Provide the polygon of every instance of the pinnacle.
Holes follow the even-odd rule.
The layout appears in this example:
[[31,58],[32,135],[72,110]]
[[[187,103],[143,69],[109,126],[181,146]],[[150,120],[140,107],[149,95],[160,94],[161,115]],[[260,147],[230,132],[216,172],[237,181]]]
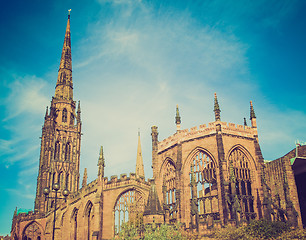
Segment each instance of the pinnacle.
[[219,121],[221,120],[220,113],[221,112],[218,101],[216,91],[214,94],[214,107],[215,117],[215,121]]

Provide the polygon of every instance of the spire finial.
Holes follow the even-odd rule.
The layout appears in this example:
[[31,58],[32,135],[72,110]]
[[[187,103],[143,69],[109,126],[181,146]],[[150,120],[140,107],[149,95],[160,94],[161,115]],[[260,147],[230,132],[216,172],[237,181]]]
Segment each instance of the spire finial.
[[176,108],[176,113],[175,122],[177,127],[177,131],[181,130],[180,129],[181,119],[179,112],[179,108],[177,103]]
[[254,118],[256,118],[253,106],[252,101],[250,101],[250,120]]
[[103,146],[101,146],[100,149],[100,151],[98,163],[98,176],[102,175],[100,176],[104,177],[104,172],[105,162],[103,150]]
[[85,187],[87,184],[87,168],[85,168],[84,171],[82,185],[82,187]]
[[250,117],[252,128],[257,128],[256,118],[255,113],[253,106],[252,101],[250,101]]
[[219,121],[221,120],[220,115],[221,110],[220,109],[218,101],[216,91],[214,94],[214,107],[215,117],[215,121]]
[[70,15],[71,9],[69,9],[68,12],[68,19],[70,19]]
[[138,145],[137,150],[136,167],[136,177],[143,177],[143,178],[145,177],[144,172],[144,168],[142,154],[141,146],[140,135],[140,131],[138,131]]
[[181,116],[180,118],[178,103],[176,106],[176,114],[175,121],[177,125],[180,124],[181,124]]

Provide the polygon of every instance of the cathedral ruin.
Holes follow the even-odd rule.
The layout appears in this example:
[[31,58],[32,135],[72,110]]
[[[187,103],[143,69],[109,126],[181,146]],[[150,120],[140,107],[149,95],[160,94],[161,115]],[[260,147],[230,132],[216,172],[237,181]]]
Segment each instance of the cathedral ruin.
[[139,135],[135,173],[129,175],[123,174],[109,178],[104,175],[105,162],[102,146],[98,160],[98,177],[88,184],[86,169],[81,186],[79,173],[82,123],[80,102],[74,101],[73,94],[70,25],[70,14],[68,19],[54,96],[52,98],[50,108],[46,110],[42,131],[40,157],[34,211],[23,213],[14,212],[11,234],[13,240],[83,239],[111,239],[119,232],[122,223],[141,218],[144,224],[182,223],[186,231],[198,233],[202,235],[209,233],[212,229],[249,222],[253,219],[268,219],[274,221],[287,221],[298,227],[302,227],[306,222],[306,191],[301,187],[306,178],[306,146],[298,146],[286,155],[273,161],[264,161],[260,147],[255,112],[251,101],[250,104],[250,116],[251,126],[229,123],[221,121],[220,109],[216,93],[214,97],[214,122],[187,129],[180,129],[181,120],[178,105],[176,109],[175,121],[177,129],[174,134],[163,140],[158,140],[158,126],[151,126],[152,144],[152,161],[153,179],[145,180],[140,139]]

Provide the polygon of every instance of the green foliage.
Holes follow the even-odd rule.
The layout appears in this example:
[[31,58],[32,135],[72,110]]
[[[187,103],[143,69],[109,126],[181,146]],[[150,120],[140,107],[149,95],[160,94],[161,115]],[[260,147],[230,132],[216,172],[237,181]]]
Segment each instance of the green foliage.
[[[303,235],[305,232],[301,231],[291,230],[289,225],[283,222],[273,222],[266,220],[257,220],[250,222],[247,226],[235,227],[229,226],[223,229],[216,231],[214,235],[215,239],[230,240],[237,240],[239,239],[252,240],[275,239],[303,239]],[[293,237],[298,236],[298,238]]]
[[164,224],[158,226],[155,224],[143,226],[144,225],[138,225],[138,226],[132,223],[126,223],[122,224],[121,229],[119,233],[114,239],[127,240],[139,239],[144,240],[182,240],[193,239],[189,237],[188,236],[188,239],[185,233],[181,228],[181,224],[170,225]]
[[290,240],[297,239],[306,240],[306,229],[295,229],[293,230],[284,232],[278,239],[281,240]]
[[274,238],[279,236],[282,232],[287,231],[290,229],[290,225],[287,224],[283,222],[273,222],[266,220],[255,220],[257,221],[252,221],[250,224],[245,227],[246,233],[254,237],[256,237],[260,239],[269,239]]
[[116,236],[116,239],[129,240],[139,239],[137,229],[133,224],[125,223],[123,224],[122,224],[120,232],[119,233],[117,238]]
[[154,224],[152,225],[147,225],[145,228],[144,237],[141,239],[146,240],[156,240],[154,239],[162,240],[169,240],[167,239],[176,240],[181,240],[188,239],[184,236],[183,235],[179,224],[173,225],[162,224],[162,225],[158,227]]

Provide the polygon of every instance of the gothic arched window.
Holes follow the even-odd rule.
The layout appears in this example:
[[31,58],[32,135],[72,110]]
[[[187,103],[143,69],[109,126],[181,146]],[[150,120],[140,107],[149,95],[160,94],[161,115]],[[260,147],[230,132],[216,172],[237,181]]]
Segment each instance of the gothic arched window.
[[114,207],[115,221],[115,226],[114,230],[116,235],[119,232],[122,224],[123,223],[130,221],[135,221],[138,215],[144,212],[144,199],[138,191],[134,190],[130,190],[125,192],[118,198],[118,199]]
[[189,175],[190,177],[191,201],[191,214],[193,217],[193,222],[195,225],[198,217],[205,221],[220,220],[218,198],[217,186],[216,171],[216,167],[214,162],[210,156],[206,153],[202,151],[198,151],[193,157],[191,162]]
[[176,196],[175,171],[175,167],[172,163],[171,161],[167,161],[163,170],[164,171],[163,178],[163,187],[162,187],[164,203],[168,209],[169,211],[169,221],[174,223],[177,217],[176,200]]
[[58,141],[56,141],[55,145],[54,154],[54,158],[55,160],[59,160],[60,158],[60,142]]
[[67,172],[66,177],[65,189],[69,189],[69,175]]
[[70,117],[70,125],[74,125],[74,116],[71,112]]
[[78,209],[75,208],[72,215],[72,219],[71,223],[72,221],[73,235],[73,239],[76,240],[77,240],[77,231],[78,223],[77,219],[78,215]]
[[231,202],[229,205],[230,214],[232,219],[237,219],[237,212],[242,214],[239,214],[240,218],[245,218],[243,219],[249,220],[255,218],[253,202],[252,189],[252,183],[251,176],[250,163],[246,155],[238,147],[230,153],[228,161],[229,171],[229,177],[230,181],[229,188],[229,195]]
[[65,161],[70,161],[71,151],[71,144],[69,141],[66,145],[65,150]]
[[29,224],[24,231],[23,236],[22,240],[23,239],[34,239],[32,240],[36,239],[40,239],[40,238],[42,234],[42,232],[39,226],[36,222],[33,222]]
[[91,232],[91,222],[92,212],[93,204],[90,202],[89,201],[86,207],[85,211],[86,223],[85,221],[86,226],[85,229],[87,229],[87,239],[90,240]]
[[64,184],[63,183],[64,175],[63,177],[63,172],[60,172],[58,176],[58,182],[57,183],[59,184],[60,188],[63,188]]
[[62,114],[62,122],[67,122],[67,110],[68,109],[64,108]]

